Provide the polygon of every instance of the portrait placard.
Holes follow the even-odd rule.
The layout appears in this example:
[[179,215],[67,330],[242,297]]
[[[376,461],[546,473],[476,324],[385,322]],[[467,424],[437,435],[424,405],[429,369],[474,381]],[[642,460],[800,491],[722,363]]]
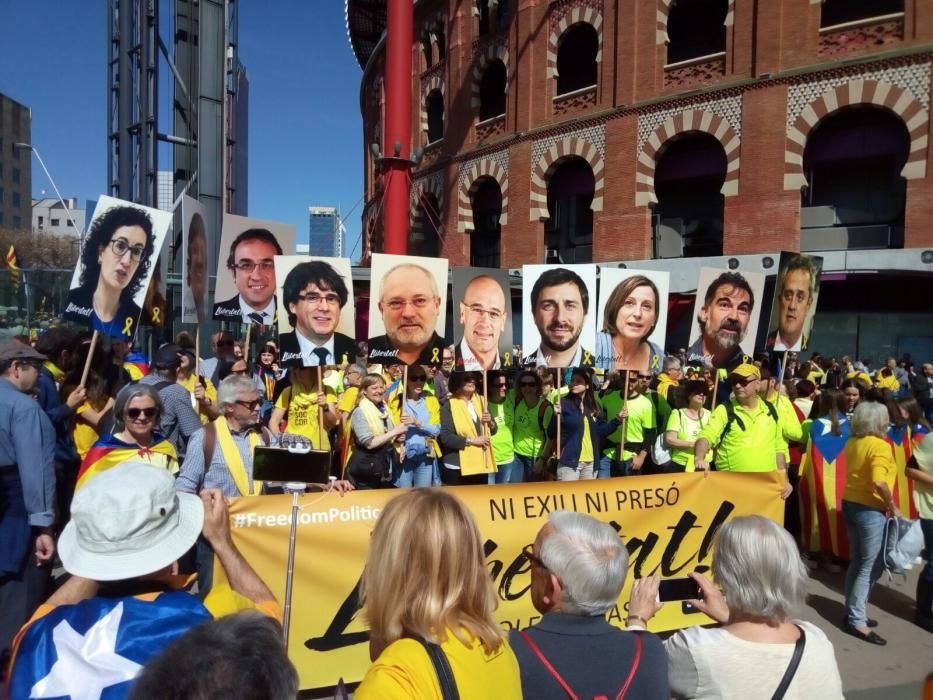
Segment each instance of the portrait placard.
[[513,366],[512,353],[512,318],[508,271],[495,268],[458,267],[451,270],[451,291],[454,302],[453,307],[454,369],[468,371],[508,368]]
[[595,362],[597,279],[597,266],[592,264],[575,264],[571,265],[524,265],[522,274],[523,282],[522,302],[523,314],[523,365],[562,367],[593,366]]
[[214,319],[266,325],[273,325],[276,310],[274,258],[294,251],[295,226],[224,213],[216,276],[215,301],[212,315]]
[[767,349],[777,351],[801,351],[807,349],[816,311],[823,264],[823,257],[785,251],[781,254],[770,318],[767,340]]
[[597,312],[596,366],[603,369],[622,369],[661,372],[665,346],[670,278],[668,271],[624,269],[600,266],[599,287],[599,301]]
[[752,358],[758,325],[760,320],[765,277],[763,273],[745,272],[704,267],[700,269],[696,300],[693,311],[694,325],[691,332],[687,358],[688,363],[699,364],[708,367],[732,369],[746,358]]
[[280,362],[283,366],[309,366],[343,364],[354,362],[357,352],[356,342],[354,338],[355,312],[351,265],[351,259],[293,255],[289,256],[276,256],[275,263],[278,310],[278,323]]
[[149,285],[158,264],[161,249],[172,221],[172,213],[102,195],[99,199],[81,251],[80,259],[73,275],[63,317],[85,325],[110,337],[129,338],[135,334]]
[[444,342],[448,268],[447,259],[379,254],[372,255],[369,316],[369,362],[383,364],[441,364]]
[[182,319],[184,323],[200,324],[209,321],[207,308],[209,280],[208,275],[208,218],[207,209],[197,200],[184,195],[181,202],[183,227],[182,233]]

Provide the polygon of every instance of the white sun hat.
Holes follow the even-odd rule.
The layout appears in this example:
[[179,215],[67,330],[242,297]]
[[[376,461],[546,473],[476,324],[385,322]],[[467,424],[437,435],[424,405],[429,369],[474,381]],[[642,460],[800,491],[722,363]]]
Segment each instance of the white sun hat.
[[61,534],[58,545],[59,553],[65,569],[71,574],[98,581],[113,581],[137,577],[159,571],[177,560],[194,545],[202,529],[204,512],[200,498],[193,494],[176,492],[174,476],[163,469],[142,462],[127,462],[94,476],[76,494],[71,505],[71,518]]

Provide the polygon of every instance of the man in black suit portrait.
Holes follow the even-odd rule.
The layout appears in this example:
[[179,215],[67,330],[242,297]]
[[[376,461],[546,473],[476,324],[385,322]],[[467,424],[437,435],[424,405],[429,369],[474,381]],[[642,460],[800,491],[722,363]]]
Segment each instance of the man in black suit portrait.
[[293,331],[280,334],[280,362],[286,366],[309,366],[342,364],[354,361],[357,349],[355,339],[336,331],[343,309],[350,297],[345,281],[331,265],[323,261],[310,261],[297,264],[286,276],[283,286],[283,299]]
[[276,301],[274,296],[275,288],[274,255],[282,255],[282,248],[273,234],[266,229],[254,228],[240,233],[232,243],[226,266],[232,272],[238,293],[229,299],[216,303],[213,310],[213,319],[265,325],[271,325],[275,318]]

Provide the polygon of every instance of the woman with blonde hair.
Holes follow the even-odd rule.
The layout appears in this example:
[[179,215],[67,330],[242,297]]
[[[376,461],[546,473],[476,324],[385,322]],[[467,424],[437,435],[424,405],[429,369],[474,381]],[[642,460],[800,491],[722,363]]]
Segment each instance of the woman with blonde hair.
[[360,591],[364,615],[370,627],[370,657],[374,662],[353,696],[359,700],[391,698],[444,698],[432,656],[443,670],[446,663],[460,698],[494,697],[505,699],[522,697],[518,663],[493,615],[497,602],[494,586],[487,572],[482,542],[475,520],[462,501],[442,489],[413,489],[390,500],[380,515],[372,535],[368,557],[362,577]]

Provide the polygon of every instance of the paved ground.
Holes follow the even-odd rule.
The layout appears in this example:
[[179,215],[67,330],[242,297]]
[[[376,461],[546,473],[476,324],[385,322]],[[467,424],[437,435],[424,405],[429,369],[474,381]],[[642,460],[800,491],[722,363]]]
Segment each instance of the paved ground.
[[877,632],[889,642],[884,648],[863,642],[844,633],[840,628],[844,608],[842,595],[844,573],[832,574],[820,569],[812,573],[809,600],[803,618],[818,625],[828,636],[833,643],[842,678],[846,698],[850,700],[920,700],[925,677],[933,671],[933,635],[912,624],[918,566],[908,574],[906,583],[887,583],[886,575],[873,590],[868,610],[870,616],[879,622]]

